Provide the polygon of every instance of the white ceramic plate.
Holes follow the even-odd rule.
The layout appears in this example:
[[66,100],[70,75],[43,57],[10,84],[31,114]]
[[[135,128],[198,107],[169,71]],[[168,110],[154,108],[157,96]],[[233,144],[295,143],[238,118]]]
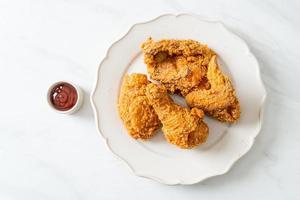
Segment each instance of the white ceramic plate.
[[[258,63],[244,41],[226,29],[222,23],[202,20],[196,16],[187,14],[173,15],[169,14],[161,16],[153,20],[135,25],[119,40],[110,47],[105,58],[100,64],[94,89],[91,95],[91,100],[98,130],[106,141],[108,147],[113,153],[127,163],[134,173],[139,176],[150,178],[165,184],[194,184],[210,177],[226,173],[237,160],[249,150],[261,128],[262,110],[266,94],[260,75]],[[137,72],[147,73],[140,47],[140,45],[150,36],[155,40],[166,38],[181,39],[193,39],[205,43],[220,55],[219,63],[223,71],[231,77],[241,104],[241,119],[234,125],[224,124],[210,118],[204,119],[210,129],[210,135],[206,144],[191,150],[183,150],[166,142],[162,133],[158,133],[153,139],[144,142],[132,139],[128,134],[119,117],[116,105],[123,74]]]

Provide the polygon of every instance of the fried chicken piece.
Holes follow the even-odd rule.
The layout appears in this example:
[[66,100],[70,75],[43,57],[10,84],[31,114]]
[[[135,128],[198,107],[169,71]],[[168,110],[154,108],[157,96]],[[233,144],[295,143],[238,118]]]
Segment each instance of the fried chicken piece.
[[203,121],[204,114],[202,110],[195,108],[191,110],[187,108],[182,107],[174,103],[172,99],[168,96],[166,88],[164,86],[160,86],[153,83],[149,83],[146,89],[146,95],[149,100],[149,102],[153,107],[157,114],[163,126],[162,129],[164,134],[167,141],[178,146],[182,148],[192,148],[200,144],[205,142],[208,136],[208,127]]
[[198,89],[187,94],[185,98],[187,103],[191,107],[196,107],[202,109],[207,114],[219,120],[224,122],[228,122],[232,123],[237,121],[240,116],[240,106],[234,89],[229,78],[221,72],[219,68],[216,60],[216,56],[213,56],[208,66],[207,77],[208,81],[210,85],[210,89],[206,90],[207,89]]
[[120,117],[123,121],[129,133],[133,138],[138,139],[148,139],[154,135],[160,126],[160,122],[157,115],[152,107],[149,103],[147,98],[145,94],[146,87],[149,82],[146,75],[134,73],[136,74],[125,75],[121,88],[119,97],[118,102],[118,108]]
[[208,87],[206,78],[207,66],[211,58],[215,53],[205,45],[193,40],[161,40],[155,43],[150,37],[147,41],[142,44],[142,49],[144,53],[144,62],[146,63],[148,72],[150,75],[151,79],[159,81],[172,93],[179,93],[184,96],[195,88],[204,88]]

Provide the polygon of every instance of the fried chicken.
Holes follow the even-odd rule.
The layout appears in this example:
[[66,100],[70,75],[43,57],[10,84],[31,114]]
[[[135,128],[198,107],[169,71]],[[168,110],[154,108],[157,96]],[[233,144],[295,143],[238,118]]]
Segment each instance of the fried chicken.
[[240,116],[240,106],[234,89],[229,78],[221,72],[217,64],[216,57],[217,56],[213,56],[208,66],[207,74],[207,78],[210,85],[210,89],[206,90],[207,89],[198,89],[187,94],[185,98],[188,105],[192,107],[196,107],[204,110],[205,113],[224,122],[228,122],[232,123],[238,120]]
[[129,133],[133,138],[138,139],[147,139],[153,136],[156,132],[160,126],[160,122],[157,115],[152,107],[149,103],[147,98],[145,94],[146,87],[149,82],[146,75],[142,74],[133,74],[129,75],[125,75],[121,88],[118,103],[118,108],[120,117],[123,121]]
[[216,54],[205,45],[193,40],[162,40],[155,43],[151,38],[143,43],[142,47],[144,54],[144,61],[147,65],[148,72],[151,78],[160,82],[172,93],[179,93],[185,97],[189,106],[203,109],[205,113],[224,122],[235,122],[240,116],[240,106],[233,87],[228,77],[222,74],[216,63]]
[[195,88],[204,88],[208,87],[206,76],[207,66],[211,58],[215,53],[205,45],[193,40],[162,40],[155,43],[150,37],[147,41],[142,44],[142,49],[144,53],[144,62],[146,63],[148,72],[150,75],[151,79],[159,81],[172,93],[179,93],[184,96]]
[[195,108],[191,110],[187,108],[182,107],[174,103],[172,99],[168,96],[166,88],[164,86],[160,86],[153,83],[147,85],[146,91],[146,95],[149,100],[149,102],[153,107],[157,114],[163,126],[162,129],[164,134],[167,141],[178,146],[182,148],[192,148],[200,144],[205,142],[208,136],[208,127],[203,121],[204,114],[202,110]]

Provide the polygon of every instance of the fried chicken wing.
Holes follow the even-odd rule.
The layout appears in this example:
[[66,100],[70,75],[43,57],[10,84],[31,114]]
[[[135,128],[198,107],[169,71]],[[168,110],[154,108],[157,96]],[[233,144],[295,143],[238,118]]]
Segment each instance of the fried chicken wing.
[[179,93],[184,96],[188,93],[195,88],[205,88],[208,86],[206,76],[207,66],[211,58],[215,53],[205,45],[193,40],[162,40],[155,43],[150,37],[147,41],[142,44],[142,49],[144,53],[144,62],[146,63],[148,72],[152,80],[153,79],[159,81],[172,93]]
[[121,88],[118,103],[118,108],[120,117],[124,123],[126,128],[127,128],[128,132],[133,138],[138,139],[147,139],[153,136],[156,132],[160,126],[160,122],[153,108],[149,103],[147,98],[145,94],[146,87],[149,82],[146,75],[142,74],[132,74],[130,75],[125,75]]
[[196,107],[204,110],[204,112],[216,118],[221,121],[228,122],[232,123],[238,120],[240,116],[240,106],[234,89],[229,78],[221,72],[217,64],[216,57],[214,55],[208,65],[207,78],[210,85],[210,89],[206,90],[207,89],[198,89],[187,94],[185,98],[188,105],[192,107]]
[[162,129],[164,134],[167,141],[178,146],[182,148],[192,148],[200,144],[205,142],[208,136],[208,127],[203,121],[204,114],[202,110],[195,108],[191,110],[187,108],[182,107],[174,103],[172,99],[168,96],[167,91],[165,87],[151,83],[147,85],[146,91],[146,95],[149,100],[149,102],[153,107],[157,114],[163,126]]

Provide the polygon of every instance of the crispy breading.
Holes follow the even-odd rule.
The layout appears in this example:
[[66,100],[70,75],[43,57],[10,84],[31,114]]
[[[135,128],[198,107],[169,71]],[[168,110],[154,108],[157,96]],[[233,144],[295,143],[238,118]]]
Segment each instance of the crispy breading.
[[146,75],[142,74],[135,74],[137,73],[129,75],[125,75],[121,88],[118,102],[118,106],[119,114],[124,123],[126,128],[127,128],[128,132],[133,138],[138,139],[147,139],[152,137],[156,132],[160,126],[160,123],[157,115],[152,107],[149,103],[147,98],[145,94],[146,87],[149,82]]
[[221,72],[217,64],[216,57],[217,56],[213,56],[208,66],[207,77],[208,81],[210,85],[210,89],[206,90],[207,89],[198,89],[187,94],[185,98],[188,105],[192,107],[196,107],[202,109],[209,115],[216,118],[221,121],[228,122],[232,123],[238,120],[240,116],[240,107],[239,102],[237,98],[236,93],[229,78]]
[[182,148],[192,148],[200,144],[205,142],[208,136],[208,127],[203,121],[204,114],[202,110],[195,108],[191,110],[187,108],[182,107],[174,103],[172,99],[168,96],[166,88],[164,86],[160,86],[153,83],[147,84],[146,92],[149,102],[153,107],[157,114],[163,126],[162,129],[164,134],[167,141],[178,146]]
[[205,76],[207,70],[207,66],[211,58],[215,53],[205,45],[193,40],[161,40],[155,43],[150,37],[147,41],[142,44],[142,49],[144,53],[144,62],[146,63],[148,72],[150,75],[151,79],[159,81],[172,93],[179,93],[184,96],[195,88],[205,88],[208,86],[206,77]]
[[230,80],[227,76],[223,75],[216,63],[216,54],[205,45],[193,40],[161,40],[155,43],[151,38],[143,43],[142,47],[144,54],[144,61],[147,65],[147,68],[151,78],[160,82],[172,93],[179,93],[187,98],[186,99],[189,106],[201,108],[207,114],[221,121],[231,123],[237,121],[240,116],[240,105]]

